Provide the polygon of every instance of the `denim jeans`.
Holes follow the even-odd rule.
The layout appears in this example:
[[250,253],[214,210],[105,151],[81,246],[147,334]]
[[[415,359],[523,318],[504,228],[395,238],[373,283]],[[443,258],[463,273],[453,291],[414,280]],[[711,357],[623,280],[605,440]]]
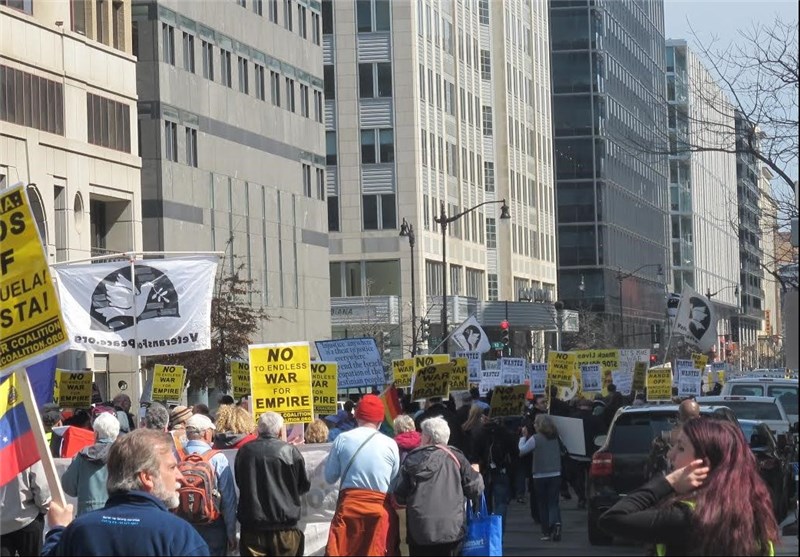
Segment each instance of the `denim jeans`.
[[555,477],[539,478],[534,478],[537,502],[539,506],[539,514],[543,534],[548,535],[554,525],[561,522],[559,500],[561,480],[560,475]]
[[488,480],[485,492],[488,506],[491,513],[502,516],[503,518],[503,525],[504,531],[506,524],[506,516],[511,494],[511,476],[507,473],[502,473],[494,471],[489,471]]

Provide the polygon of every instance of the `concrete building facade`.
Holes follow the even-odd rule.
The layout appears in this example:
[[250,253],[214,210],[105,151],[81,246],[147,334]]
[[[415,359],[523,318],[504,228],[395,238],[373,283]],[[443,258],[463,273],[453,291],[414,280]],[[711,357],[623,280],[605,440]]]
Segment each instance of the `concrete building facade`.
[[[333,336],[388,336],[387,350],[394,358],[411,353],[412,325],[412,287],[416,317],[432,321],[430,349],[441,339],[442,273],[446,273],[449,323],[453,327],[474,312],[478,300],[518,300],[519,291],[531,288],[549,293],[543,297],[553,301],[557,293],[550,96],[549,27],[546,4],[517,1],[390,2],[373,0],[354,2],[322,2],[325,75],[328,221],[331,237],[330,287]],[[413,251],[399,232],[404,220],[414,228],[415,244]],[[446,247],[436,218],[465,214],[447,226]],[[511,219],[500,219],[502,199],[507,202]],[[443,248],[447,257],[447,269],[443,267]]]
[[254,341],[271,342],[330,338],[328,279],[328,239],[326,223],[321,26],[320,4],[313,0],[288,1],[189,2],[174,0],[133,0],[134,53],[137,57],[138,119],[142,160],[142,202],[144,248],[157,251],[224,252],[223,271],[253,281],[249,304],[263,308],[268,315]]
[[[136,122],[136,60],[132,54],[131,1],[96,2],[87,0],[5,0],[0,3],[0,125],[0,189],[21,182],[26,184],[33,211],[51,264],[79,260],[111,252],[141,251],[142,247],[140,176],[141,169]],[[117,394],[121,380],[126,385],[137,386],[138,363],[135,358],[70,351],[60,355],[58,365],[66,369],[92,368],[102,397],[107,400]],[[134,386],[130,397],[139,397]]]

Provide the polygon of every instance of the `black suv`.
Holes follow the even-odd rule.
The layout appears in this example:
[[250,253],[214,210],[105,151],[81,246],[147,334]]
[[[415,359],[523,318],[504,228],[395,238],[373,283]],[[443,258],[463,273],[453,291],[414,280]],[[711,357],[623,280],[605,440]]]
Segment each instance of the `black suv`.
[[[596,444],[599,448],[592,457],[587,487],[588,499],[588,535],[591,545],[608,545],[613,539],[597,526],[598,517],[629,492],[638,488],[647,481],[652,473],[651,453],[655,439],[666,435],[676,427],[678,418],[678,406],[673,404],[667,405],[651,405],[623,407],[616,413],[607,435],[596,438]],[[719,406],[701,406],[701,415],[711,414]]]

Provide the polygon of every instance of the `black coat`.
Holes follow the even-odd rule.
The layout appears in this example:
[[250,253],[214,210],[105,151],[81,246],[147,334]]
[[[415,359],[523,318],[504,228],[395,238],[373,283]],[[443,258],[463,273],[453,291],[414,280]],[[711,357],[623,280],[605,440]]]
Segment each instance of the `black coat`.
[[236,482],[240,492],[237,513],[238,520],[244,527],[271,530],[291,528],[295,527],[301,515],[301,495],[310,491],[310,484],[306,471],[304,459],[296,447],[274,437],[262,435],[238,449],[234,465]]

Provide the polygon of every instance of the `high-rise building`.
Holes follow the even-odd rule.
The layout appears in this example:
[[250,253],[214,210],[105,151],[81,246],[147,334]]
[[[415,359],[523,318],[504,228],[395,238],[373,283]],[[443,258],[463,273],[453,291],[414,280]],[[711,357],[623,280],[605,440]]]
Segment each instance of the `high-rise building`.
[[737,201],[736,156],[725,148],[731,141],[735,124],[733,107],[711,75],[684,40],[667,40],[666,54],[669,148],[669,170],[673,292],[680,294],[685,284],[709,296],[714,304],[718,316],[716,352],[721,358],[724,354],[725,339],[731,332],[731,318],[738,312],[739,290],[739,245],[738,232],[735,226]]
[[[416,316],[433,322],[431,348],[441,339],[441,303],[445,277],[449,324],[453,326],[475,311],[477,300],[518,300],[519,291],[533,288],[544,299],[555,300],[556,271],[547,7],[542,3],[517,0],[440,2],[425,0],[390,2],[385,0],[327,1],[322,2],[328,180],[328,223],[331,234],[330,286],[333,336],[389,335],[392,356],[409,353],[412,342],[411,308],[413,287]],[[414,228],[414,252],[399,233],[404,220]],[[463,214],[447,225],[444,241],[438,219]],[[511,219],[500,218],[503,199],[507,203]],[[442,267],[445,249],[447,268]]]
[[666,318],[665,286],[669,269],[668,175],[665,86],[664,19],[662,0],[623,2],[615,0],[552,0],[550,4],[553,89],[553,117],[556,175],[558,235],[558,277],[560,297],[569,308],[586,308],[604,315],[617,333],[620,347],[650,347],[652,330],[659,331]]
[[[25,184],[50,264],[81,260],[108,253],[142,250],[140,182],[141,162],[137,150],[136,107],[136,61],[132,54],[131,1],[97,2],[86,0],[1,0],[0,5],[0,133],[0,189],[21,182]],[[134,385],[138,366],[136,358],[71,351],[59,355],[59,366],[68,369],[93,368],[100,393],[105,401],[118,392],[119,381]]]
[[138,113],[143,164],[142,181],[143,238],[145,249],[172,252],[224,252],[223,270],[254,282],[249,304],[263,308],[269,316],[254,341],[267,342],[329,338],[328,239],[326,226],[321,17],[318,2],[249,0],[209,2],[133,0],[134,53],[137,57]]

